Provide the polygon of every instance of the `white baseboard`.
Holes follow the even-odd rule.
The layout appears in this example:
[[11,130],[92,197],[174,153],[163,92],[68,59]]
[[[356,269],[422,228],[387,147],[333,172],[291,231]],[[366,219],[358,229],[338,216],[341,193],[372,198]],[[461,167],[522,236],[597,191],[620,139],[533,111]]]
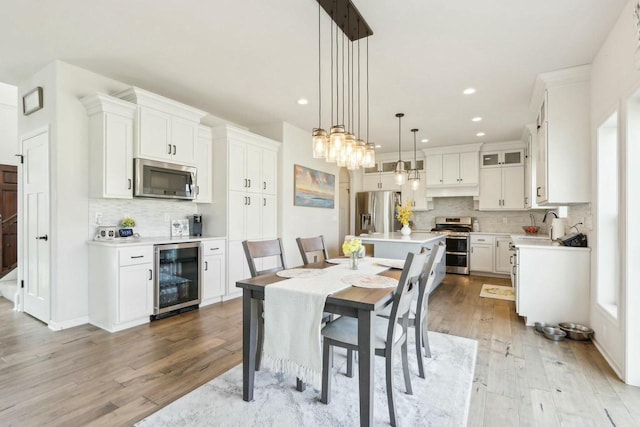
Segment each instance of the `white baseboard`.
[[600,353],[618,377],[624,382],[624,377],[622,369],[616,364],[605,349],[599,344],[597,340],[591,339],[596,348]]
[[237,298],[242,297],[242,292],[237,294],[227,295],[223,296],[222,299],[223,302],[226,301],[232,300]]
[[82,325],[89,323],[89,316],[84,316],[74,319],[72,319],[61,322],[57,322],[51,321],[48,324],[49,329],[54,331],[58,331],[69,328]]

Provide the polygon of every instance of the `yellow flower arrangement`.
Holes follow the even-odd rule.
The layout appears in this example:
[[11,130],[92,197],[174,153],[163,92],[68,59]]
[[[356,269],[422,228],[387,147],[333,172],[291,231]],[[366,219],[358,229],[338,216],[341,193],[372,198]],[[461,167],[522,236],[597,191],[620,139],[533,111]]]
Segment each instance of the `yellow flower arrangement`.
[[398,205],[397,208],[397,212],[396,217],[399,222],[404,226],[408,226],[410,221],[413,217],[413,214],[412,209],[410,204],[406,203],[405,204],[404,206]]
[[364,248],[360,239],[351,239],[349,240],[345,240],[342,246],[343,253],[346,255],[352,254],[353,253],[357,254],[361,252]]

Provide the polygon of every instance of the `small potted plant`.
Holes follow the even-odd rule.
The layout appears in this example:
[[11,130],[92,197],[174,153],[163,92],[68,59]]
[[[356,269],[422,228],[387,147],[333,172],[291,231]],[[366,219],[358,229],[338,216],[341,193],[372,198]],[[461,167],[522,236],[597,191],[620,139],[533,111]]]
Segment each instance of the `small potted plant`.
[[360,255],[364,253],[364,247],[360,239],[354,239],[346,240],[345,241],[342,246],[343,253],[350,256],[351,264],[351,270],[358,270],[358,259]]
[[413,213],[412,211],[411,204],[405,202],[404,206],[398,205],[397,208],[396,218],[403,226],[400,231],[402,235],[407,236],[411,234],[411,229],[409,226],[410,222],[413,217]]
[[122,228],[131,228],[135,227],[136,224],[134,219],[129,217],[128,217],[121,219],[120,226]]

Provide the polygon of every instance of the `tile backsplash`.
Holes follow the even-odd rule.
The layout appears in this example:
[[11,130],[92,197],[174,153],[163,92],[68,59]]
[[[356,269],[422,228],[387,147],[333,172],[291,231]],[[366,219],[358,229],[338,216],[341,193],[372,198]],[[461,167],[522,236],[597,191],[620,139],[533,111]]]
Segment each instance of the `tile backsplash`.
[[[494,232],[517,233],[523,232],[522,226],[531,224],[530,213],[535,219],[535,224],[541,227],[540,233],[548,233],[550,222],[541,223],[546,210],[516,211],[475,211],[472,197],[444,197],[442,198],[434,198],[434,210],[414,212],[414,229],[429,230],[435,226],[435,217],[444,216],[470,216],[478,220],[481,232]],[[583,221],[585,226],[580,226],[580,230],[588,234],[591,228],[591,215],[590,204],[571,205],[568,210],[567,228],[579,221]]]
[[170,237],[170,219],[185,219],[190,215],[197,213],[197,204],[187,201],[151,199],[134,199],[130,200],[108,199],[89,199],[89,225],[88,236],[90,240],[94,238],[98,224],[96,224],[96,214],[101,213],[100,225],[106,226],[119,224],[122,219],[127,216],[133,218],[136,222],[135,232],[144,237]]

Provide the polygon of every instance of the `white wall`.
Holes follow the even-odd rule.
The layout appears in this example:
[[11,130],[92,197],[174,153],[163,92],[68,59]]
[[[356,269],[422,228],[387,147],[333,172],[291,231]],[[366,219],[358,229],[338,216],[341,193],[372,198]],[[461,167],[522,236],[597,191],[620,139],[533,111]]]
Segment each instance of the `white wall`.
[[13,165],[18,165],[18,158],[14,155],[18,153],[17,110],[17,87],[8,84],[0,83],[0,164]]
[[[626,124],[626,100],[640,85],[640,72],[636,69],[634,55],[638,43],[634,17],[635,0],[628,2],[593,62],[591,70],[591,121],[592,153],[596,153],[597,127],[613,113],[619,111],[620,123]],[[637,315],[640,300],[636,294],[629,294],[626,290],[637,286],[637,281],[640,276],[636,259],[622,260],[623,269],[628,264],[631,275],[626,279],[622,273],[621,296],[618,319],[614,319],[598,306],[596,301],[597,251],[592,251],[591,325],[595,331],[595,340],[598,347],[615,370],[628,382],[640,386],[639,366],[640,354],[627,354],[628,345],[632,341],[637,341],[640,327]],[[592,155],[592,191],[593,211],[597,216],[597,159]],[[625,214],[628,204],[624,196],[621,201],[621,228],[628,230],[626,222],[637,222],[637,218],[628,218]],[[622,243],[623,252],[632,245],[637,245],[639,235],[631,236],[627,233],[622,234]],[[627,141],[623,125],[620,134],[622,149],[620,158],[625,158],[627,144],[637,144],[637,141]],[[625,191],[624,183],[628,176],[627,168],[623,165],[621,173],[621,182]],[[592,246],[597,245],[597,236],[592,233]],[[639,164],[629,165],[629,170],[640,167]],[[634,366],[628,364],[633,360]],[[628,194],[633,193],[630,188]]]
[[[327,163],[322,159],[314,159],[312,155],[310,130],[303,130],[287,123],[280,123],[275,125],[253,126],[251,130],[266,137],[282,142],[279,158],[278,178],[279,188],[278,194],[280,215],[278,228],[279,234],[283,241],[287,261],[290,266],[300,265],[302,261],[295,239],[299,237],[310,237],[323,234],[330,256],[338,256],[338,250],[339,220],[338,216],[339,208],[338,198],[340,169],[334,164]],[[334,209],[317,208],[294,206],[294,164],[300,165],[335,175],[335,205]]]

